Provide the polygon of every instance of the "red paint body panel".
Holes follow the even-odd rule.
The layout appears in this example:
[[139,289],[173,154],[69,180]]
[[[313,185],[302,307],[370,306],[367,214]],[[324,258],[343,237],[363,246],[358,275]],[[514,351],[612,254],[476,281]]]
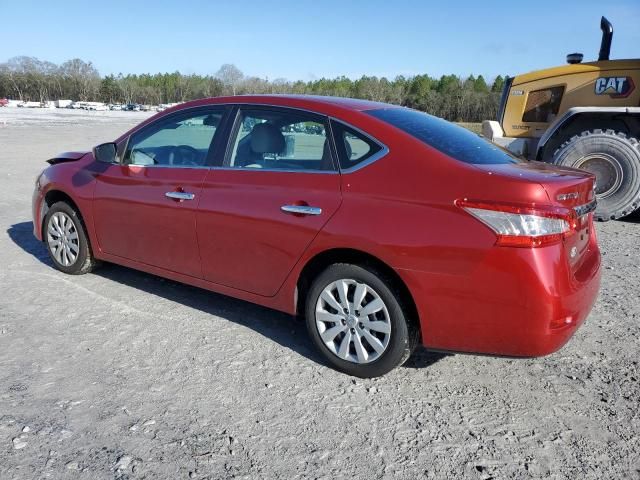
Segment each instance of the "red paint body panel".
[[[486,253],[480,262],[474,262],[473,270],[463,275],[447,275],[411,270],[400,270],[402,277],[416,294],[423,331],[430,333],[422,339],[425,345],[435,349],[499,354],[515,356],[535,356],[548,354],[563,346],[577,328],[585,319],[595,300],[599,286],[599,269],[600,257],[592,235],[591,250],[580,267],[573,272],[565,251],[554,246],[532,249],[497,247]],[[552,328],[552,323],[565,324],[560,328]]]
[[95,162],[91,154],[85,154],[79,160],[53,165],[45,169],[38,178],[36,188],[34,192],[32,209],[34,217],[34,233],[38,239],[42,240],[42,222],[45,212],[43,201],[45,195],[51,191],[59,191],[71,198],[78,208],[87,226],[87,232],[92,246],[96,249],[98,244],[93,225],[92,203],[95,184],[95,173],[93,169]]
[[193,192],[198,199],[207,170],[202,169],[178,168],[151,168],[133,165],[110,165],[97,177],[93,205],[95,232],[102,252],[200,278],[202,273],[196,230],[197,202],[182,202],[165,196],[166,192],[184,191]]
[[[555,244],[537,248],[499,247],[493,230],[454,204],[457,199],[569,207],[583,205],[593,197],[593,176],[571,169],[559,169],[546,164],[474,165],[459,162],[364,112],[368,109],[394,107],[355,100],[288,96],[250,96],[198,100],[166,110],[118,138],[119,144],[144,125],[182,109],[211,104],[263,104],[305,109],[329,116],[357,127],[386,145],[390,151],[381,159],[350,173],[298,173],[221,169],[147,168],[97,164],[91,155],[47,168],[39,180],[34,197],[34,233],[40,239],[43,197],[50,190],[62,190],[75,201],[84,219],[96,257],[292,313],[296,311],[297,283],[302,269],[318,254],[334,249],[354,249],[373,256],[393,269],[406,285],[418,310],[423,345],[435,349],[519,356],[547,355],[561,347],[586,318],[598,293],[600,258],[591,213],[581,218],[574,234]],[[322,208],[322,215],[301,217],[280,212],[281,205],[304,203]],[[163,196],[165,192],[178,189],[196,193],[196,202],[176,202]],[[570,193],[570,198],[560,201],[558,197]]]
[[[338,208],[341,200],[340,185],[340,176],[336,174],[313,174],[293,172],[261,171],[246,169],[212,169],[207,174],[199,206],[197,229],[205,280],[264,296],[274,296],[298,260],[319,231]],[[284,213],[280,208],[285,205],[299,205],[304,204],[322,208],[322,216],[300,216]]]

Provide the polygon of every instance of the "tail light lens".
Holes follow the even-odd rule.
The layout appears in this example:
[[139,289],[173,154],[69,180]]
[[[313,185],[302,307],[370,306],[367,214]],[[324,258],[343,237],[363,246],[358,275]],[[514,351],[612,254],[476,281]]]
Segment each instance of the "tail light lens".
[[466,200],[456,201],[457,205],[493,230],[497,237],[496,245],[516,247],[538,247],[560,242],[567,236],[574,233],[577,225],[577,218],[573,209],[549,206],[524,206],[512,204],[497,204],[486,202],[479,202]]

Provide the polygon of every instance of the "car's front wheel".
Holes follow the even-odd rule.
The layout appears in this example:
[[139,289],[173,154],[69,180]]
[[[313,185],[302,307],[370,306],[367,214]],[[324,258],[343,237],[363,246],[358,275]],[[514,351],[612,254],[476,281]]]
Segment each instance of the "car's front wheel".
[[50,207],[45,217],[43,234],[49,255],[56,268],[68,274],[84,274],[90,272],[98,264],[93,256],[85,229],[81,219],[78,214],[71,206],[64,202],[57,202]]
[[342,372],[364,378],[381,376],[407,360],[418,343],[418,331],[413,319],[407,317],[407,310],[393,282],[372,268],[349,264],[335,264],[330,266],[313,281],[306,299],[305,316],[308,330],[314,343],[332,365]]

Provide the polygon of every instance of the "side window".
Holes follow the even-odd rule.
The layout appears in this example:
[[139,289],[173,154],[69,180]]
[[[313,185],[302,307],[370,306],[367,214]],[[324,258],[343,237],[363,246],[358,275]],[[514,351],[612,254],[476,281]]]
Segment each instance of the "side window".
[[212,145],[215,134],[221,122],[223,114],[222,110],[204,112],[200,111],[176,115],[152,125],[133,135],[130,140],[125,153],[123,163],[127,164],[151,166],[155,165],[183,167],[187,166],[206,166],[209,149]]
[[324,117],[294,110],[278,109],[241,109],[236,122],[235,137],[231,143],[233,147],[226,165],[230,168],[284,170],[319,170],[328,171],[335,170]]
[[368,159],[383,149],[382,147],[372,139],[357,131],[339,122],[332,121],[332,125],[339,157],[340,168],[344,170],[351,168]]
[[559,86],[541,90],[533,91],[528,93],[525,107],[522,119],[523,122],[540,122],[547,123],[552,121],[559,110],[560,105],[564,92],[565,86]]

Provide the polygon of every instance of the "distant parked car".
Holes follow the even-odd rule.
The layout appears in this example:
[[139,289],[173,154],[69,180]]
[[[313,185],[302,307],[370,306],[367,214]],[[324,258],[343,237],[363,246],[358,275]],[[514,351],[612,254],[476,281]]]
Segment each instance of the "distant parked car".
[[[102,259],[305,317],[311,339],[327,361],[339,370],[362,377],[379,376],[404,362],[419,342],[431,349],[529,357],[549,354],[565,344],[589,314],[599,289],[600,257],[593,221],[595,176],[583,171],[519,159],[461,127],[419,111],[381,103],[326,97],[282,96],[243,96],[198,100],[158,115],[92,152],[69,152],[52,159],[37,180],[33,197],[34,235],[44,242],[54,266],[67,274],[87,274]],[[71,295],[60,295],[59,301],[73,306]]]
[[128,111],[140,111],[140,109],[141,109],[139,104],[127,104],[123,109],[123,110]]
[[18,107],[27,108],[39,108],[43,106],[41,102],[29,101],[25,101],[19,104],[18,103]]
[[119,111],[123,109],[123,105],[119,104],[113,104],[109,105],[109,110],[114,111]]
[[167,104],[160,104],[157,106],[155,108],[156,111],[160,112],[172,107],[178,105],[178,103],[169,103]]

